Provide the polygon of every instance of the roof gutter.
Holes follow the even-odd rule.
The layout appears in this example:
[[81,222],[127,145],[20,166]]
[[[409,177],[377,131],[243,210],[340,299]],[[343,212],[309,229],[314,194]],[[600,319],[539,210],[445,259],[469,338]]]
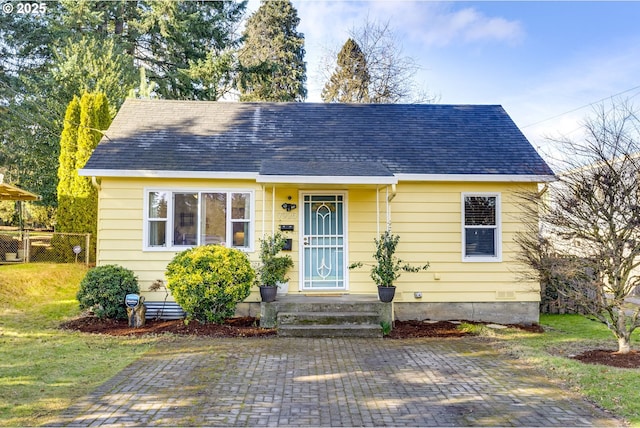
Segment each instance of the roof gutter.
[[213,179],[243,179],[256,180],[258,174],[254,172],[235,172],[223,171],[219,172],[203,171],[183,171],[161,170],[128,170],[106,169],[78,169],[78,175],[83,176],[108,177],[131,178],[180,178]]
[[556,175],[527,175],[511,174],[507,175],[497,174],[406,174],[400,173],[395,175],[399,181],[418,181],[441,182],[518,182],[541,183],[557,181]]
[[290,175],[269,175],[246,171],[242,172],[232,171],[183,171],[161,170],[128,170],[106,169],[81,169],[77,171],[80,176],[97,177],[146,178],[177,178],[210,179],[235,179],[254,180],[258,183],[271,184],[313,184],[376,185],[395,185],[400,181],[437,182],[508,182],[547,183],[557,181],[556,175],[525,175],[513,174],[509,175],[493,174],[410,174],[400,173],[392,175],[370,176]]
[[280,184],[335,184],[356,185],[358,184],[377,185],[393,185],[397,184],[398,180],[396,176],[325,176],[297,175],[259,175],[255,178],[258,183]]

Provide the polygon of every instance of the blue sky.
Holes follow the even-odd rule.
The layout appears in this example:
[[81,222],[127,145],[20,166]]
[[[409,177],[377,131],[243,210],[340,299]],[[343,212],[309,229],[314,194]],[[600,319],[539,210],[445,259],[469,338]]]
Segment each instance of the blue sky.
[[[298,30],[305,34],[308,101],[319,101],[323,83],[317,74],[320,60],[328,48],[338,50],[346,40],[351,29],[367,20],[389,22],[402,45],[403,53],[413,58],[421,67],[416,80],[420,86],[439,98],[439,103],[456,104],[501,104],[532,143],[546,156],[553,156],[546,137],[566,136],[579,139],[580,122],[591,112],[590,104],[623,92],[622,97],[630,98],[640,109],[640,2],[564,2],[546,1],[532,2],[400,1],[384,0],[350,1],[292,0],[301,20]],[[250,0],[249,10],[253,12],[259,5],[258,0]]]

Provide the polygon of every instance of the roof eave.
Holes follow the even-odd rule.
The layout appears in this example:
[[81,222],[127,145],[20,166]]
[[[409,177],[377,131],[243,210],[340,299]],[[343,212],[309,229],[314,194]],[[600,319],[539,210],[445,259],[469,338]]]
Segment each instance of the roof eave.
[[204,171],[139,170],[93,169],[80,169],[77,173],[81,176],[98,177],[143,178],[173,178],[216,179],[239,179],[254,180],[259,183],[281,184],[374,184],[385,185],[396,184],[400,181],[445,182],[517,182],[540,183],[557,181],[557,177],[553,175],[497,174],[412,174],[400,173],[388,176],[353,176],[301,175],[267,175],[254,172]]
[[384,185],[397,184],[398,180],[396,176],[330,176],[320,175],[316,176],[310,175],[258,175],[256,180],[258,183],[271,184],[342,184],[346,185],[367,184]]
[[255,172],[218,171],[184,171],[162,170],[129,170],[107,169],[81,169],[77,171],[80,176],[97,177],[141,178],[184,178],[207,179],[244,179],[255,180],[259,174]]
[[440,182],[518,182],[539,183],[556,181],[557,177],[553,175],[495,174],[401,174],[394,174],[398,181],[417,181]]

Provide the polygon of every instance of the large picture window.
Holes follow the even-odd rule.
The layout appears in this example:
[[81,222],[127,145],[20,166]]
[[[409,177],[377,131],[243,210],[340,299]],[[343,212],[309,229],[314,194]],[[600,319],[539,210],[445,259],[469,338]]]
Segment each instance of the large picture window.
[[501,253],[500,244],[501,240],[500,233],[500,201],[499,194],[463,194],[463,260],[468,261],[500,261],[501,257]]
[[210,244],[215,244],[244,249],[250,249],[253,226],[252,221],[252,205],[253,193],[249,191],[183,191],[151,190],[146,193],[145,239],[144,248],[149,249],[171,249]]

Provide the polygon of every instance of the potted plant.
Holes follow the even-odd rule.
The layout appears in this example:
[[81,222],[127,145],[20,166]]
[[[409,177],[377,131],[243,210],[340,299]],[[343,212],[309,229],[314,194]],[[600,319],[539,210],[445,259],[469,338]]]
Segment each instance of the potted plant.
[[[429,263],[419,266],[413,266],[404,262],[395,255],[396,250],[399,240],[399,235],[393,235],[388,229],[378,238],[374,238],[376,250],[374,257],[376,263],[372,265],[370,276],[378,287],[378,293],[379,299],[383,302],[391,302],[395,294],[395,288],[394,281],[399,278],[402,272],[417,272],[428,269]],[[363,265],[361,262],[351,264],[349,268],[359,267]]]
[[260,240],[260,264],[257,270],[257,279],[260,290],[261,298],[263,302],[271,302],[275,300],[277,294],[278,284],[287,281],[286,274],[289,269],[293,266],[293,259],[288,255],[279,255],[286,244],[286,239],[281,233],[277,233]]

